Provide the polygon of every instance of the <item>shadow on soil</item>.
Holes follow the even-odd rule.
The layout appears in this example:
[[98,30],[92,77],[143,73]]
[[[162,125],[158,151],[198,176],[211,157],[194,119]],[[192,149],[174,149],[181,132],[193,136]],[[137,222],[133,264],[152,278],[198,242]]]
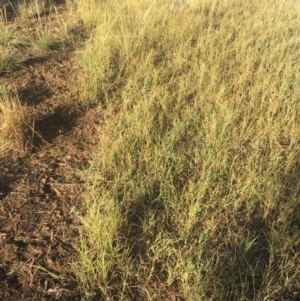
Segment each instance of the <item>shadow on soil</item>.
[[57,136],[64,134],[72,129],[75,125],[77,119],[80,115],[80,113],[67,106],[61,106],[55,108],[53,114],[43,116],[36,120],[34,129],[36,134],[33,143],[36,148],[38,148],[45,142],[51,143]]
[[22,103],[27,105],[28,106],[33,106],[38,104],[49,98],[53,95],[52,91],[43,84],[41,84],[35,86],[33,90],[31,86],[30,86],[20,90],[18,96]]
[[35,57],[26,59],[26,60],[22,62],[22,66],[23,65],[26,67],[34,66],[34,65],[43,63],[47,61],[51,58],[50,54],[49,56]]
[[1,175],[0,180],[0,201],[6,197],[12,190],[12,187],[11,189],[10,184],[16,179],[14,178],[8,179],[5,177],[4,179]]
[[0,160],[0,201],[6,197],[13,189],[11,186],[12,183],[15,182],[18,177],[20,170],[21,170],[22,160],[13,160],[9,155],[2,158]]

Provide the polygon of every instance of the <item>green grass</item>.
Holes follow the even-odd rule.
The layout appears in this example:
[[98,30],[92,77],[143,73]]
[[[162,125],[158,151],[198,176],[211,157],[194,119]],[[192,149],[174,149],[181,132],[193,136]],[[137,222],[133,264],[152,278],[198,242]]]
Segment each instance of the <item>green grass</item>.
[[54,39],[50,29],[46,28],[38,28],[36,31],[34,36],[31,36],[27,39],[29,39],[29,43],[31,43],[33,47],[37,50],[45,52],[49,51],[55,46],[55,42],[56,42]]
[[300,247],[299,226],[299,176],[300,106],[299,101],[300,73],[297,66],[300,56],[299,5],[292,6],[284,1],[269,2],[252,0],[244,4],[240,1],[193,1],[188,9],[177,11],[161,1],[129,1],[116,3],[96,12],[94,28],[84,50],[78,53],[80,72],[78,77],[81,100],[90,106],[100,106],[104,112],[109,108],[113,112],[99,132],[100,145],[91,167],[86,173],[89,191],[86,197],[85,213],[82,217],[80,260],[75,267],[78,276],[87,293],[97,292],[105,300],[175,300],[176,296],[188,300],[276,300],[295,287],[300,275],[298,260]]

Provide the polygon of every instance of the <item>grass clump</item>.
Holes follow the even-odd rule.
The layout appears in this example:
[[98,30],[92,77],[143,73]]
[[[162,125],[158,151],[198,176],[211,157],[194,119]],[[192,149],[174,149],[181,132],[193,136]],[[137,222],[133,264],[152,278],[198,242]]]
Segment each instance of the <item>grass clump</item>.
[[32,133],[31,126],[31,120],[30,115],[24,106],[23,107],[18,98],[10,95],[7,91],[2,82],[0,88],[0,155],[15,154],[24,154],[30,145],[28,143],[30,140],[30,133]]
[[14,70],[16,66],[16,63],[12,54],[11,50],[7,48],[0,46],[0,74],[3,73],[8,73]]
[[6,14],[4,9],[0,15],[0,73],[7,73],[13,71],[17,65],[15,57],[16,49],[17,46],[24,43],[24,38],[23,40],[21,36],[17,26],[14,24],[9,24],[7,20]]
[[36,32],[35,30],[34,36],[30,36],[29,38],[29,42],[33,45],[33,47],[39,51],[43,51],[45,52],[49,51],[55,46],[56,42],[53,38],[53,36],[49,28],[37,28]]
[[101,145],[86,176],[89,184],[81,230],[80,260],[74,267],[87,295],[108,300],[264,300],[279,299],[292,300],[300,274],[298,259],[300,255],[299,216],[299,161],[300,113],[299,96],[300,74],[295,66],[299,58],[299,6],[278,1],[277,5],[270,5],[269,1],[253,0],[244,4],[238,0],[218,1],[194,1],[184,10],[169,9],[166,3],[128,0],[125,4],[117,3],[99,12],[94,31],[82,52],[78,55],[80,70],[78,77],[82,100],[89,105],[104,104],[104,108],[112,107],[114,112],[99,133]]

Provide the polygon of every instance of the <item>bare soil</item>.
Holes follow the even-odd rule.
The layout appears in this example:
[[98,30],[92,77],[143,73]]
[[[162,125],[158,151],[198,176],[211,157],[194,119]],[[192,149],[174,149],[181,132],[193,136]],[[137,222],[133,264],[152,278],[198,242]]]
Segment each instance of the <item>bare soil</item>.
[[96,109],[85,111],[77,107],[77,94],[70,83],[73,79],[75,65],[72,47],[65,49],[55,49],[45,54],[35,53],[26,56],[20,52],[21,59],[17,70],[9,74],[0,76],[7,88],[17,94],[21,102],[28,110],[33,117],[32,138],[26,147],[26,152],[17,155],[13,152],[0,157],[0,300],[81,300],[82,297],[76,277],[71,271],[70,265],[77,255],[79,221],[76,214],[81,211],[83,202],[82,197],[85,187],[82,171],[90,164],[92,150],[97,144],[96,134],[102,118]]

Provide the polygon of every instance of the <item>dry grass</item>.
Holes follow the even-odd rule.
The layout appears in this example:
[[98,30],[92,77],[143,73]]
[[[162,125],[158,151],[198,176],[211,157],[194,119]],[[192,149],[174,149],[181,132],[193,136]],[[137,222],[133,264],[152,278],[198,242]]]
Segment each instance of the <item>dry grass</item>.
[[26,20],[26,19],[33,18],[39,18],[44,14],[50,11],[51,7],[52,5],[53,7],[53,1],[51,0],[29,0],[23,1],[25,0],[19,2],[18,5],[17,9],[19,17]]
[[19,35],[17,27],[15,24],[9,24],[7,20],[6,10],[0,11],[0,73],[7,73],[15,69],[16,65],[16,61],[14,56],[15,52],[15,46],[23,42],[20,35]]
[[130,0],[107,5],[101,1],[102,9],[98,11],[94,2],[79,13],[85,24],[90,23],[90,10],[94,11],[92,33],[85,49],[79,52],[79,92],[88,105],[114,106],[115,112],[98,134],[101,145],[87,174],[89,189],[81,233],[80,260],[76,265],[77,274],[87,293],[97,292],[105,300],[175,300],[176,296],[186,300],[280,300],[289,291],[296,294],[300,272],[298,259],[300,250],[299,223],[299,118],[300,114],[299,97],[300,74],[296,66],[299,56],[299,5],[278,1],[274,2],[253,0],[243,4],[239,1],[193,1],[188,8],[178,10],[169,3]]
[[6,90],[1,82],[0,91],[0,153],[1,157],[4,155],[11,154],[18,155],[26,153],[27,150],[31,143],[29,143],[32,133],[32,121],[28,112],[24,106],[23,107],[19,100],[16,96],[11,96]]
[[[73,267],[88,300],[291,300],[299,291],[300,221],[299,201],[300,73],[296,65],[300,58],[299,12],[300,6],[297,2],[254,0],[246,2],[235,0],[217,1],[187,1],[190,6],[174,5],[173,1],[128,0],[102,1],[68,0],[67,5],[71,12],[69,23],[61,22],[66,34],[71,34],[69,26],[78,18],[82,22],[89,37],[82,49],[78,49],[77,58],[79,105],[87,108],[96,106],[105,112],[112,112],[99,133],[100,144],[90,168],[85,171],[87,187],[83,213],[77,213],[81,220],[79,258]],[[1,97],[1,133],[2,149],[21,148],[26,141],[30,120],[17,99],[13,99],[3,90]]]

